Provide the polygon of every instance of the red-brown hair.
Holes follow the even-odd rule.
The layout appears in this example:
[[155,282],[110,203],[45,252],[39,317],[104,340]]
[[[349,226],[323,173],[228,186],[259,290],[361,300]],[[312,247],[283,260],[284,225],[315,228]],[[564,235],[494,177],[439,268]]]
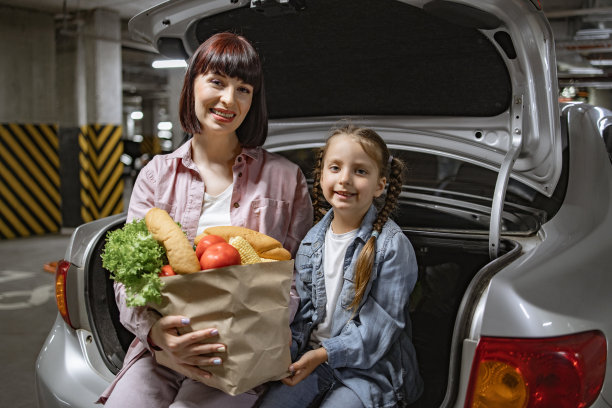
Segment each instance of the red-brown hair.
[[201,126],[195,114],[194,83],[196,78],[209,72],[225,75],[232,78],[238,78],[253,87],[253,97],[250,109],[241,125],[236,132],[242,147],[250,147],[261,146],[266,141],[268,126],[268,118],[266,101],[264,89],[262,67],[259,56],[250,42],[245,38],[234,33],[222,32],[212,36],[200,45],[191,58],[185,76],[179,104],[179,114],[181,125],[186,132],[192,134],[201,133]]

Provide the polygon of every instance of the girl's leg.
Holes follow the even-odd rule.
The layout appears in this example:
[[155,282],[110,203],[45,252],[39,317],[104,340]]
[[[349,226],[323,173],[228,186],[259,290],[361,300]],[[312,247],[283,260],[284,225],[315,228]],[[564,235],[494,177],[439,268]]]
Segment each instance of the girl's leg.
[[104,408],[167,408],[175,398],[184,377],[181,375],[156,363],[150,353],[145,353],[142,357],[131,366],[122,376],[118,381],[108,399],[104,405]]
[[338,382],[336,382],[333,387],[328,393],[321,404],[319,408],[364,408],[363,404],[354,391]]
[[173,403],[168,407],[173,408],[203,408],[207,407],[232,408],[249,408],[253,406],[257,399],[257,394],[253,391],[249,391],[239,395],[233,396],[226,394],[219,390],[188,378],[186,378],[180,388]]
[[257,408],[300,408],[315,407],[319,406],[319,401],[332,386],[335,382],[332,370],[325,364],[318,367],[307,377],[299,383],[293,387],[287,386],[279,381],[271,383],[269,390],[258,402]]

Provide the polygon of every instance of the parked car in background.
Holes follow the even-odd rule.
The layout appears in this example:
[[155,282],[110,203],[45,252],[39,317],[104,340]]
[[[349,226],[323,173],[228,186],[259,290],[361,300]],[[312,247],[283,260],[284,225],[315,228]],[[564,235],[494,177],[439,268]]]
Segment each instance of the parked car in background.
[[[612,407],[612,365],[609,346],[612,335],[612,165],[604,143],[610,112],[585,104],[558,104],[553,34],[537,0],[305,0],[213,1],[178,0],[166,2],[133,18],[130,29],[156,46],[165,56],[186,58],[211,34],[229,29],[249,37],[263,57],[271,129],[265,147],[298,163],[308,177],[311,173],[314,149],[322,145],[331,128],[346,120],[373,128],[385,138],[394,155],[405,160],[408,168],[399,209],[394,217],[416,248],[420,276],[411,300],[412,332],[426,391],[411,407]],[[125,351],[133,336],[120,325],[110,279],[100,260],[106,232],[123,226],[126,215],[117,215],[77,227],[57,274],[59,315],[40,353],[35,370],[39,407],[90,407],[120,369]]]

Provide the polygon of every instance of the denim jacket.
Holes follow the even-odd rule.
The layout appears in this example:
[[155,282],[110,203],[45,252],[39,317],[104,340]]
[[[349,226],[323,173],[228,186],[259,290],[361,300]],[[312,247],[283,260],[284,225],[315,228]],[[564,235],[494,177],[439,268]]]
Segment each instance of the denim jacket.
[[[412,245],[396,223],[390,220],[385,224],[376,242],[376,255],[370,281],[355,316],[349,306],[354,296],[354,266],[360,251],[371,235],[373,223],[377,214],[376,208],[371,205],[353,241],[348,247],[344,261],[344,280],[337,306],[333,312],[333,324],[330,338],[321,342],[328,355],[328,363],[339,380],[357,394],[365,407],[390,407],[407,405],[417,399],[423,387],[411,338],[411,324],[408,312],[409,298],[416,282],[418,273],[415,254]],[[324,320],[326,312],[326,297],[323,267],[323,251],[326,230],[330,227],[334,211],[329,211],[323,219],[309,231],[299,247],[295,260],[297,289],[301,299],[299,308],[292,325],[293,340],[292,355],[294,359],[308,349],[308,340],[313,329]]]

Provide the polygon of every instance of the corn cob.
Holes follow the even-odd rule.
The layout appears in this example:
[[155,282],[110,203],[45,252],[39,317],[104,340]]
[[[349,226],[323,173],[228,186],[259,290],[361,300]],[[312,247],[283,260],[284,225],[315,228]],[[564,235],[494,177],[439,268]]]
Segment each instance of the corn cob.
[[242,265],[252,264],[261,262],[261,259],[255,250],[251,245],[244,237],[240,236],[236,236],[229,239],[229,244],[236,248],[240,254],[241,260]]

